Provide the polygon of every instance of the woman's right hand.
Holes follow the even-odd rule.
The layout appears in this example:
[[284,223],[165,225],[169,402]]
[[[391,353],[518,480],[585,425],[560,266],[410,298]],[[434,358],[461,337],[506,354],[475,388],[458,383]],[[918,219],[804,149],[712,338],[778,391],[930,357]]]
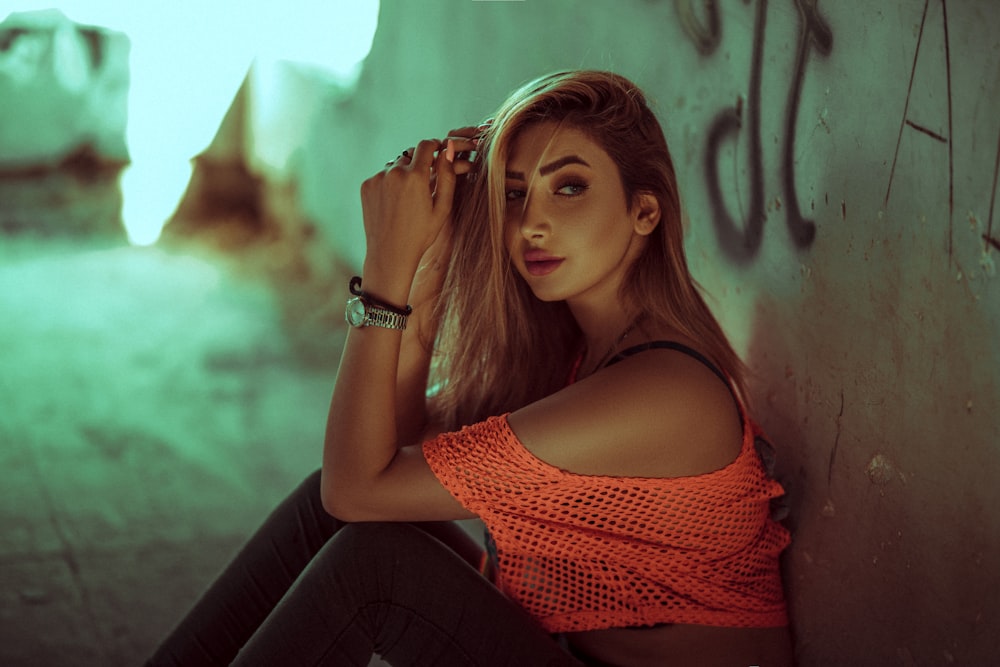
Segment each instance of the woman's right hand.
[[[457,136],[444,140],[428,139],[403,152],[383,170],[366,180],[360,187],[367,248],[363,274],[366,290],[391,303],[399,303],[411,293],[422,258],[432,246],[437,246],[436,256],[450,248],[450,227],[457,177],[471,170],[471,162],[455,157],[473,151],[476,144],[469,131],[458,130]],[[443,232],[446,237],[437,243]]]

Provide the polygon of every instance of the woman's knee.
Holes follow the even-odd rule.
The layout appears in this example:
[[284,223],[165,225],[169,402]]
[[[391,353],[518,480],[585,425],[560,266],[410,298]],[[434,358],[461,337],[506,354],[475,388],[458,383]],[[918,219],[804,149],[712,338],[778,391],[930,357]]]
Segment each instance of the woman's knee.
[[358,523],[347,523],[338,533],[336,541],[341,547],[359,553],[367,553],[385,551],[391,551],[404,546],[409,547],[431,538],[409,523],[381,522],[360,522]]
[[275,510],[268,522],[276,534],[289,535],[292,542],[298,542],[303,536],[311,554],[315,554],[327,541],[342,528],[345,524],[326,512],[322,505],[320,494],[320,471],[315,471],[307,476],[285,499]]
[[349,562],[352,570],[385,573],[389,571],[400,577],[418,579],[440,569],[451,571],[470,567],[466,561],[451,548],[421,528],[419,524],[396,522],[363,522],[345,524],[329,546],[333,558],[342,563]]

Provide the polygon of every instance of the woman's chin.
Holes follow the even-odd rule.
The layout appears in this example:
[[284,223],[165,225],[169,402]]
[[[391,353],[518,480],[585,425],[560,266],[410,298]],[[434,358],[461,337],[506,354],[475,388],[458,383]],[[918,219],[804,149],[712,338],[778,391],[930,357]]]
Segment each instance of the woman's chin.
[[543,302],[556,302],[565,300],[564,295],[553,290],[548,290],[537,288],[534,286],[530,286],[533,295],[539,300]]

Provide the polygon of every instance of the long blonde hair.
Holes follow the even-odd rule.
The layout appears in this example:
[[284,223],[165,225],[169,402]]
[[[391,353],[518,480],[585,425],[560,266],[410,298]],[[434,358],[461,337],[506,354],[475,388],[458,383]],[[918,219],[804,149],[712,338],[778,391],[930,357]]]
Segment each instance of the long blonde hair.
[[670,327],[698,342],[702,350],[732,379],[736,392],[745,397],[745,369],[699,292],[685,260],[680,202],[672,160],[660,125],[639,88],[623,76],[599,71],[564,71],[543,76],[520,87],[501,106],[479,144],[476,166],[458,191],[454,219],[454,249],[439,303],[441,321],[431,379],[438,388],[431,403],[435,418],[447,428],[455,428],[516,409],[559,390],[566,383],[572,362],[582,347],[582,336],[565,302],[543,302],[535,297],[513,267],[504,242],[505,167],[512,141],[526,125],[551,120],[581,130],[605,150],[618,167],[629,207],[640,193],[653,193],[661,206],[661,220],[622,285],[621,299],[650,322]]

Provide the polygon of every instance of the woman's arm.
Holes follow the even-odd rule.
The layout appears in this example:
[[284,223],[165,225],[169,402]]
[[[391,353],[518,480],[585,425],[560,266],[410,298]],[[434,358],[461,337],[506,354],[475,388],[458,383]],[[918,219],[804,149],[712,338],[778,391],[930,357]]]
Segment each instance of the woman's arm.
[[[372,326],[352,329],[348,334],[331,402],[324,445],[322,490],[324,506],[341,519],[358,521],[376,518],[406,520],[461,518],[470,516],[435,479],[417,447],[401,447],[414,441],[401,440],[401,430],[422,421],[429,352],[420,341],[425,327],[434,323],[426,319],[429,306],[413,320],[418,324],[404,345],[401,331]],[[402,305],[408,301],[421,260],[449,223],[457,173],[453,159],[455,150],[473,150],[472,141],[449,140],[447,147],[436,140],[421,141],[410,158],[398,159],[391,168],[375,175],[361,186],[367,246],[363,275],[363,290],[385,302]],[[385,517],[385,507],[400,507],[399,516]]]
[[[440,323],[440,314],[437,307],[453,248],[451,220],[442,227],[432,245],[423,255],[413,281],[408,302],[414,309],[402,338],[397,375],[396,417],[398,442],[402,445],[418,443],[440,428],[429,422],[426,400],[428,378],[434,345]],[[458,178],[464,175],[472,169],[469,151],[476,149],[473,141],[484,126],[476,127],[468,126],[448,131],[457,155],[452,164]],[[433,190],[436,174],[432,173],[431,186]],[[456,183],[456,189],[461,188],[461,183]]]
[[427,412],[426,397],[429,372],[432,358],[434,343],[440,323],[437,311],[437,304],[448,264],[451,247],[451,232],[446,226],[421,260],[408,302],[414,308],[406,329],[402,334],[397,375],[396,402],[396,418],[397,440],[400,445],[414,444],[424,439],[426,433],[432,429]]

